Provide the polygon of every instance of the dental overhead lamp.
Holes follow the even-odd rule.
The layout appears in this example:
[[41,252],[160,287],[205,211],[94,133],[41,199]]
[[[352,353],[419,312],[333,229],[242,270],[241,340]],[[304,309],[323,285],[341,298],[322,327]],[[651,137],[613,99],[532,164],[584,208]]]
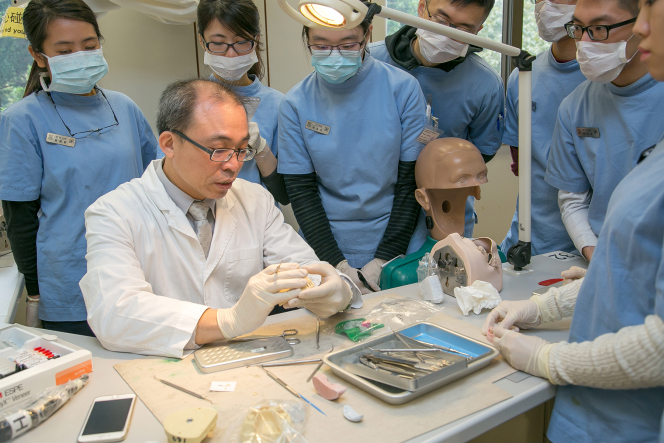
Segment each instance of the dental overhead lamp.
[[384,18],[446,36],[455,40],[494,51],[514,58],[514,62],[519,71],[519,159],[519,241],[507,251],[507,259],[514,267],[514,272],[518,274],[530,263],[531,255],[531,114],[532,90],[532,64],[535,59],[531,54],[518,48],[433,22],[373,3],[366,4],[359,0],[299,0],[298,9],[290,5],[287,0],[277,0],[278,4],[287,15],[306,26],[313,28],[354,29],[367,17],[380,16]]

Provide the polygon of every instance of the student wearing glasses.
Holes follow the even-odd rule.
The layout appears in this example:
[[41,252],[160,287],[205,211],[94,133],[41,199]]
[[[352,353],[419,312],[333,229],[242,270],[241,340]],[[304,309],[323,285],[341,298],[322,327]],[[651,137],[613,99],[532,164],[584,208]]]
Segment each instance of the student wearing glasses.
[[[505,103],[503,81],[484,59],[477,55],[482,48],[458,42],[445,36],[409,26],[404,26],[383,41],[370,44],[368,49],[374,58],[405,70],[417,79],[427,100],[431,97],[432,115],[437,118],[443,137],[455,137],[469,140],[479,149],[486,161],[490,160],[500,148],[504,127],[503,120]],[[476,35],[482,28],[494,5],[494,0],[419,0],[418,17]],[[474,197],[467,198],[464,236],[471,237],[477,219],[474,209]],[[427,234],[424,217],[420,217],[417,233]],[[413,245],[415,251],[423,244],[426,237],[422,237]]]
[[302,36],[308,46],[315,71],[289,91],[282,102],[279,114],[279,170],[284,176],[289,197],[303,236],[319,257],[351,277],[363,291],[379,290],[379,280],[382,264],[400,254],[405,254],[414,231],[420,210],[414,196],[415,186],[414,165],[423,146],[417,139],[425,126],[426,114],[424,96],[416,79],[399,69],[376,60],[365,50],[372,26],[367,19],[351,30],[336,30],[304,27]]
[[[553,251],[574,252],[575,246],[562,220],[558,203],[558,189],[548,184],[544,179],[552,138],[560,104],[573,90],[586,80],[576,59],[576,47],[575,40],[568,36],[564,25],[571,21],[577,0],[538,0],[535,4],[535,17],[540,38],[552,44],[549,49],[537,55],[532,67],[532,125],[531,142],[532,150],[531,183],[532,188],[531,217],[532,234],[531,245],[533,256]],[[515,69],[510,76],[507,87],[505,122],[505,130],[502,141],[510,147],[513,161],[512,170],[518,176],[518,135],[519,129],[518,112],[519,92],[518,88],[519,70]],[[518,202],[511,226],[501,245],[502,251],[506,253],[518,240]]]
[[251,144],[258,152],[254,158],[246,162],[240,172],[239,177],[254,183],[264,184],[278,202],[285,205],[289,203],[283,179],[277,170],[278,141],[277,130],[279,104],[284,94],[261,83],[264,66],[261,56],[263,46],[260,37],[260,15],[252,0],[200,0],[197,10],[197,21],[199,32],[199,42],[205,51],[204,63],[212,69],[210,80],[221,82],[226,86],[231,87],[241,96],[249,98],[252,112],[258,102],[250,122]]
[[575,89],[560,105],[544,180],[558,190],[558,199],[563,222],[575,246],[588,261],[592,258],[597,240],[603,225],[609,200],[618,183],[634,168],[643,152],[657,143],[664,131],[664,84],[658,82],[650,75],[638,49],[640,38],[632,29],[638,13],[638,0],[579,0],[570,23],[565,24],[568,35],[576,41],[577,58],[581,71],[588,80]]
[[93,335],[86,321],[86,308],[78,283],[86,271],[84,212],[98,197],[141,175],[151,160],[155,159],[158,145],[146,119],[134,102],[123,94],[99,88],[96,84],[109,71],[101,49],[101,34],[93,11],[81,0],[32,0],[25,9],[23,23],[34,61],[23,98],[0,115],[0,197],[8,224],[8,235],[19,271],[24,274],[28,296],[27,319],[28,326],[38,326],[40,318],[45,328],[63,332]]

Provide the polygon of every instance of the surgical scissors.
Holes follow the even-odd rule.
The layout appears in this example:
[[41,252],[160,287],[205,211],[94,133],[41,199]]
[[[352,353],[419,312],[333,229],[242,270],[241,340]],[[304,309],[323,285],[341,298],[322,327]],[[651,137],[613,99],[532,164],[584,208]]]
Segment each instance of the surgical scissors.
[[280,335],[262,336],[250,336],[245,338],[233,339],[229,341],[236,342],[242,342],[275,337],[282,337],[288,344],[292,345],[296,345],[300,343],[300,339],[292,337],[298,334],[298,329],[285,329]]

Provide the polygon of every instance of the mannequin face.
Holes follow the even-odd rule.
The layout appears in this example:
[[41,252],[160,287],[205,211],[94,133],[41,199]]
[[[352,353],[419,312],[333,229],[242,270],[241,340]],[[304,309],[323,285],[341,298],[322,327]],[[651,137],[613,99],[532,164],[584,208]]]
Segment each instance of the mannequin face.
[[445,293],[454,296],[454,287],[466,286],[471,285],[474,281],[479,280],[491,283],[498,291],[502,290],[503,281],[502,276],[502,268],[496,244],[493,240],[484,237],[471,240],[461,237],[458,233],[453,233],[435,245],[432,251],[432,255],[439,265],[441,270],[441,284]]
[[451,233],[457,233],[463,236],[464,228],[465,206],[468,195],[480,200],[480,185],[488,182],[486,165],[479,150],[471,143],[466,140],[454,138],[442,138],[429,143],[422,151],[417,161],[415,171],[418,188],[415,195],[418,202],[433,221],[434,225],[430,230],[431,237],[437,240],[441,240]]

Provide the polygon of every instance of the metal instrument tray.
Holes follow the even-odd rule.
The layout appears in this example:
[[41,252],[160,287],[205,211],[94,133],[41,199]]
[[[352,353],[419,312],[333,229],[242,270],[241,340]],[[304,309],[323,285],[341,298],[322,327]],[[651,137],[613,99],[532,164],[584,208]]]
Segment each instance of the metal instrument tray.
[[[394,348],[403,346],[393,333],[371,340],[367,340],[349,348],[325,356],[324,360],[336,375],[362,389],[389,404],[403,404],[468,375],[488,365],[499,353],[496,349],[471,338],[464,336],[445,328],[429,323],[420,323],[397,331],[403,336],[435,346],[441,346],[457,350],[473,356],[469,359],[459,355],[456,359],[458,362],[433,373],[412,380],[384,373],[380,373],[362,365],[353,363],[359,359],[359,355],[370,348]],[[450,354],[439,353],[449,360],[455,359]],[[417,343],[408,340],[412,347],[418,347]],[[390,384],[401,383],[399,388]],[[369,380],[366,375],[372,376]]]
[[278,359],[289,357],[293,355],[293,348],[288,344],[284,338],[280,336],[275,337],[237,342],[230,341],[220,345],[206,346],[194,352],[194,360],[202,373],[209,373],[262,363]]

